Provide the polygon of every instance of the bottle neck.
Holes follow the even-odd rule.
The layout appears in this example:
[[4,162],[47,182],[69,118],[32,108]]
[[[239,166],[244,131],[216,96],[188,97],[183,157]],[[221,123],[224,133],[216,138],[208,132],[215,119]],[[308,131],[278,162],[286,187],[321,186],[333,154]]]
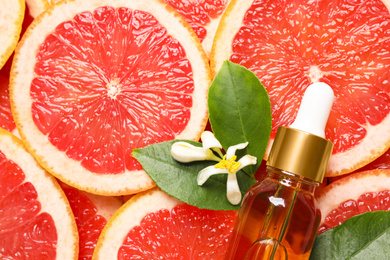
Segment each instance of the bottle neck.
[[319,183],[315,181],[309,179],[296,174],[291,173],[271,166],[267,166],[267,178],[271,179],[278,182],[282,185],[286,186],[305,191],[310,193],[314,193],[316,187],[318,187]]

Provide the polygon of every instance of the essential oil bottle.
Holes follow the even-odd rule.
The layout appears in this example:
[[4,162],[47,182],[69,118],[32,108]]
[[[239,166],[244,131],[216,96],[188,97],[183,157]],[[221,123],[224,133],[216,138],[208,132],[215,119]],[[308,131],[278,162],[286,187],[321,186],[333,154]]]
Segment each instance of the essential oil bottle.
[[242,259],[290,259],[309,259],[314,240],[320,224],[321,214],[316,205],[314,194],[315,189],[323,180],[329,161],[333,147],[332,143],[325,139],[324,129],[332,106],[334,97],[332,89],[326,83],[314,83],[308,87],[302,100],[295,122],[289,127],[279,127],[267,161],[267,174],[264,180],[252,186],[244,197],[237,221],[224,260]]

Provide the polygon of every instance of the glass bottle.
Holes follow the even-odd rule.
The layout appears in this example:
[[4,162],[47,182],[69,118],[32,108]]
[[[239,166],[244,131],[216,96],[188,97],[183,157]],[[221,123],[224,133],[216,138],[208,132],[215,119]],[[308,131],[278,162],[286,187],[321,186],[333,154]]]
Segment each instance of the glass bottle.
[[264,180],[252,186],[245,194],[236,224],[224,260],[275,259],[309,259],[314,240],[320,223],[321,215],[315,201],[314,194],[315,189],[323,180],[333,147],[332,143],[324,138],[324,130],[333,101],[333,92],[326,83],[315,83],[310,86],[305,93],[295,122],[289,127],[279,127],[267,161],[267,174]]

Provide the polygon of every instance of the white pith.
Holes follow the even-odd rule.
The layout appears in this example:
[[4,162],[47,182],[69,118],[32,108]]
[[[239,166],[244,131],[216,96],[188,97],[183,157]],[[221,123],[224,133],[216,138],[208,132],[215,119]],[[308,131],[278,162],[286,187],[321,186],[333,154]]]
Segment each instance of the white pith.
[[49,7],[49,3],[45,0],[25,0],[26,3],[29,10],[30,15],[34,18],[35,18],[43,12]]
[[[194,83],[196,87],[192,95],[193,105],[191,112],[191,117],[185,130],[175,137],[177,138],[190,139],[198,139],[206,123],[207,109],[207,92],[210,81],[210,75],[205,55],[194,33],[183,25],[176,13],[165,11],[169,7],[160,0],[143,1],[115,0],[99,0],[95,1],[65,1],[50,9],[37,19],[26,33],[22,43],[18,49],[13,74],[18,76],[11,78],[11,104],[19,132],[28,149],[47,170],[66,183],[92,193],[104,195],[119,195],[135,193],[153,187],[154,183],[144,171],[127,171],[122,174],[95,174],[82,167],[80,162],[69,159],[65,153],[61,152],[48,141],[47,137],[40,132],[33,122],[31,110],[32,101],[30,97],[30,84],[34,76],[35,57],[40,45],[50,33],[54,31],[55,27],[63,21],[71,20],[78,13],[86,11],[92,11],[101,6],[111,6],[115,8],[126,7],[151,13],[168,31],[173,38],[178,39],[185,50],[192,67]],[[203,126],[198,127],[201,121]]]
[[[215,19],[211,19],[210,17],[210,21],[205,27],[207,31],[207,35],[206,36],[202,42],[202,45],[207,55],[210,55],[211,50],[215,34],[216,31],[218,27],[220,19],[221,19],[222,15]],[[232,0],[228,0],[226,6],[228,6],[231,1]]]
[[24,1],[19,0],[15,1],[5,0],[0,0],[0,33],[0,68],[4,65],[7,60],[16,46],[17,42],[19,38],[24,14]]
[[97,195],[85,192],[84,193],[93,203],[96,206],[97,210],[97,214],[101,215],[102,216],[108,221],[112,216],[115,212],[117,210],[123,205],[123,203],[119,198],[110,196],[105,196]]

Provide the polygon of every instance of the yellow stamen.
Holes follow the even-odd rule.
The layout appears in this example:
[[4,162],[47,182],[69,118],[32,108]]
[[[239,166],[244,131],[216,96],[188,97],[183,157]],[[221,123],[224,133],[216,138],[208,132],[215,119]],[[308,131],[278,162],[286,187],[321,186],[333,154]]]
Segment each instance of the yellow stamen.
[[224,155],[223,159],[217,164],[214,166],[215,168],[226,169],[231,173],[236,172],[239,168],[241,165],[241,163],[235,161],[237,158],[237,156],[233,156],[229,159],[226,160],[226,155]]

